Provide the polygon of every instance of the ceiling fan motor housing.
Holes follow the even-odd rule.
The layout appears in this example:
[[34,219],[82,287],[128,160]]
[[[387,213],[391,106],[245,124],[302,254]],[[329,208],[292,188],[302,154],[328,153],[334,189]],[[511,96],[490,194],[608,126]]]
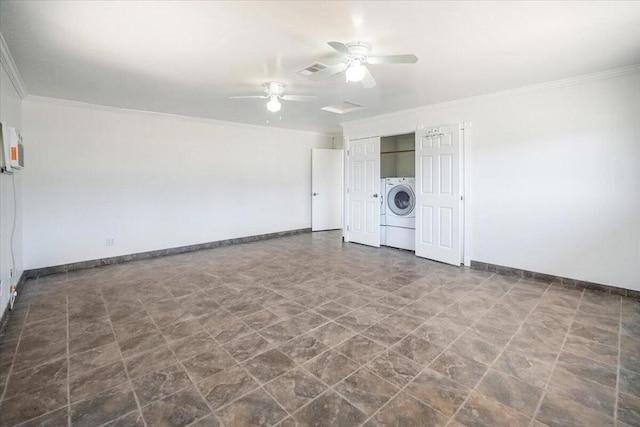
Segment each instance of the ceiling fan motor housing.
[[279,97],[283,95],[285,86],[283,83],[279,82],[266,82],[268,83],[264,83],[264,85],[265,91],[268,96],[272,96],[275,95]]
[[371,45],[367,43],[363,42],[353,42],[345,45],[349,48],[353,55],[353,56],[348,58],[350,62],[354,60],[359,60],[362,62],[366,62],[366,60],[369,55],[371,49]]

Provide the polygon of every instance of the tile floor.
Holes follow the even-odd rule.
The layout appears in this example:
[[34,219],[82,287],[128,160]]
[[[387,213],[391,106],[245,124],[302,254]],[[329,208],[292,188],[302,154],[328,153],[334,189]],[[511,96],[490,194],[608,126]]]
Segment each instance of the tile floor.
[[40,278],[25,283],[5,329],[0,334],[0,425],[165,426],[191,425],[206,426],[368,426],[613,426],[640,425],[640,302],[636,300],[448,266],[416,258],[411,253],[342,243],[336,232],[295,236]]

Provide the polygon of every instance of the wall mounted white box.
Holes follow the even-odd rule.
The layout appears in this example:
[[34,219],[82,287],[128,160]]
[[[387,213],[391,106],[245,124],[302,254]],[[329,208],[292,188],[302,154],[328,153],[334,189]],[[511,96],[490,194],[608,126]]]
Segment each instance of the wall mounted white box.
[[24,150],[22,141],[22,137],[17,129],[0,123],[1,128],[0,139],[2,147],[1,153],[1,160],[0,165],[4,171],[10,172],[14,169],[22,169],[24,166]]

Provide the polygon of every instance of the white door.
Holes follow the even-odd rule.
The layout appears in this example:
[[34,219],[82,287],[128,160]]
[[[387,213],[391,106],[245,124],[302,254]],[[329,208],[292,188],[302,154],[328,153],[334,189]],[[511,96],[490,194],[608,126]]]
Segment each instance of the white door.
[[416,131],[416,255],[422,257],[456,265],[462,264],[462,227],[461,152],[460,143],[461,131],[459,125],[450,125]]
[[329,149],[314,149],[312,151],[312,231],[317,231],[338,229],[342,228],[343,196],[343,150]]
[[350,141],[348,153],[349,171],[347,188],[348,216],[346,240],[376,247],[380,247],[380,141],[379,137],[368,138]]

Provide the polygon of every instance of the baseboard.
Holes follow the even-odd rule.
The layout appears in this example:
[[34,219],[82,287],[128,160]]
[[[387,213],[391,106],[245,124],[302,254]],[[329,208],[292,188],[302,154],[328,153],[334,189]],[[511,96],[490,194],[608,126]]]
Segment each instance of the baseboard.
[[[8,321],[10,314],[9,314],[12,310],[9,309],[9,301],[6,306],[3,309],[2,316],[0,316],[0,330],[1,332]],[[18,289],[19,292],[21,287],[21,286],[27,278],[25,273],[23,272],[20,277],[16,285]]]
[[568,287],[595,290],[610,294],[640,298],[640,291],[633,290],[607,285],[584,281],[558,276],[541,273],[483,262],[471,260],[471,268],[474,269],[492,272],[499,274],[515,276],[525,278],[530,278],[552,282],[560,283]]
[[66,264],[54,266],[25,270],[23,274],[23,278],[27,278],[67,272],[115,264],[120,264],[133,261],[160,257],[215,248],[232,245],[259,241],[311,232],[311,228],[304,228],[279,232],[249,236],[184,246],[125,255]]

